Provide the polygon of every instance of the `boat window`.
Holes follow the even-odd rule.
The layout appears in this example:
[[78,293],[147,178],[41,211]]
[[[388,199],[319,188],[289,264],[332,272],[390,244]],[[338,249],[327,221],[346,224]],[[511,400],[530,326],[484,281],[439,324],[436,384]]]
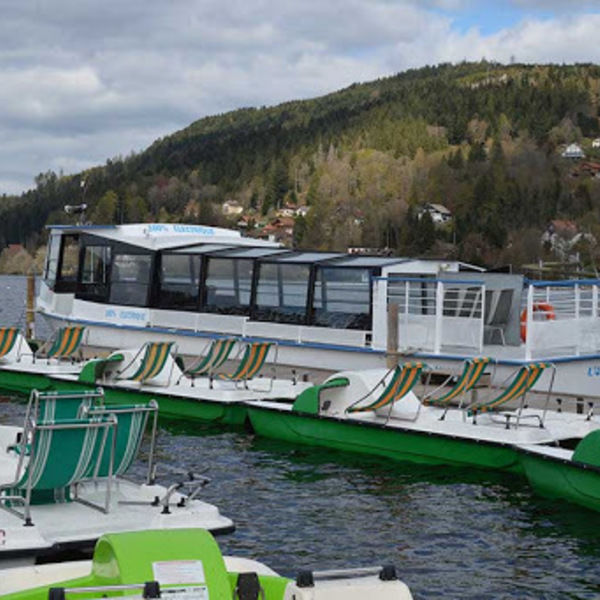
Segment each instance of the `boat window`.
[[81,268],[81,277],[77,294],[77,298],[96,301],[106,301],[108,293],[108,289],[111,255],[111,250],[110,246],[102,245],[90,245],[84,247]]
[[47,250],[45,270],[44,280],[49,287],[53,288],[55,283],[58,269],[61,241],[61,236],[56,234],[50,236],[49,244]]
[[198,309],[199,283],[202,257],[198,254],[162,254],[161,261],[158,301],[158,306],[162,308],[185,309]]
[[53,281],[53,287],[56,292],[65,293],[74,293],[76,289],[79,258],[79,239],[78,235],[66,235],[52,236],[52,241],[48,253],[47,271],[48,275],[47,281]]
[[232,259],[216,257],[209,257],[205,285],[204,311],[225,314],[234,314],[243,315],[248,314],[252,283],[254,260]]
[[150,254],[135,254],[115,253],[112,265],[110,279],[110,303],[115,304],[138,306],[146,306],[149,286],[152,258]]
[[317,271],[313,304],[313,325],[345,329],[358,329],[371,330],[370,307],[370,290],[371,270],[360,268],[334,268],[318,267]]
[[257,289],[255,307],[253,313],[253,319],[275,322],[302,324],[306,322],[306,309],[310,270],[310,265],[285,263],[261,263]]

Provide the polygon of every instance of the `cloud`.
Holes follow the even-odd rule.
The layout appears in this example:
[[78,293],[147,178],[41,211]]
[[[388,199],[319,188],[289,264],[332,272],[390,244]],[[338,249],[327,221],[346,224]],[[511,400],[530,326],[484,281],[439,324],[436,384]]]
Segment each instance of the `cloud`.
[[[104,162],[107,158],[143,149],[155,140],[205,116],[245,106],[261,106],[328,93],[357,81],[365,81],[424,64],[485,58],[507,61],[514,55],[520,61],[600,61],[600,50],[595,41],[600,16],[586,10],[594,5],[583,0],[576,12],[559,11],[567,2],[550,1],[558,16],[549,19],[547,12],[537,13],[549,4],[540,0],[510,0],[524,15],[515,25],[483,34],[476,25],[460,28],[455,25],[459,16],[468,18],[479,3],[469,0],[332,0],[325,2],[314,0],[169,0],[104,0],[101,4],[91,0],[4,0],[0,32],[0,131],[4,143],[0,149],[0,192],[18,192],[32,185],[35,174],[51,169],[72,172]],[[491,2],[491,10],[501,10],[501,2]]]

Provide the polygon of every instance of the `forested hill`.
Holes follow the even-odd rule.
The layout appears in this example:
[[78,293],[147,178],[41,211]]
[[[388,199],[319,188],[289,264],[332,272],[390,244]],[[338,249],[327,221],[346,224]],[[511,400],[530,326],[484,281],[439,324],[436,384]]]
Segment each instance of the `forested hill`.
[[[62,211],[63,204],[81,202],[83,189],[93,222],[178,221],[236,225],[240,215],[228,221],[221,204],[231,199],[243,207],[249,227],[266,224],[284,204],[309,206],[308,214],[296,218],[293,237],[294,245],[345,250],[349,246],[388,247],[397,253],[455,256],[492,265],[535,260],[550,249],[540,244],[540,236],[553,219],[600,238],[600,178],[592,165],[600,162],[600,151],[592,141],[599,137],[600,65],[503,65],[485,62],[422,68],[349,88],[312,100],[290,102],[268,108],[249,108],[203,119],[153,144],[140,154],[112,159],[104,165],[70,177],[49,172],[38,175],[35,189],[20,196],[0,199],[0,247],[20,242],[32,249],[42,242],[44,224],[69,221]],[[421,216],[428,203],[444,205],[453,215],[444,226],[434,226],[429,215]],[[576,142],[587,156],[579,161],[561,157],[563,149]],[[584,260],[594,261],[596,251],[589,235]]]

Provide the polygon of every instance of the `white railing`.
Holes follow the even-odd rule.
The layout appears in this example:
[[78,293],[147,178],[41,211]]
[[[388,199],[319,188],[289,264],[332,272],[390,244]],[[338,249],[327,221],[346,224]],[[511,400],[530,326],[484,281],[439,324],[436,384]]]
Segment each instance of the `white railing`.
[[599,280],[575,280],[577,281],[531,282],[528,287],[521,317],[521,336],[525,341],[526,358],[531,359],[542,356],[584,354],[600,352],[600,322],[598,318],[599,310]]
[[373,308],[373,346],[378,349],[388,349],[388,307],[395,304],[398,308],[398,351],[414,350],[438,353],[459,350],[481,352],[483,344],[485,287],[482,281],[473,281],[388,277],[380,277],[374,279]]

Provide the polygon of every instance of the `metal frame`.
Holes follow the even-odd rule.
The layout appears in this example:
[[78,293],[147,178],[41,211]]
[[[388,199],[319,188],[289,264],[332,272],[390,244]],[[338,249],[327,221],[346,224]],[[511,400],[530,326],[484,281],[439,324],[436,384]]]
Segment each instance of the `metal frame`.
[[[518,428],[523,419],[537,419],[539,428],[544,428],[544,423],[547,412],[556,374],[556,365],[553,363],[548,363],[547,369],[552,369],[551,379],[546,394],[546,398],[541,416],[536,414],[523,416],[522,412],[526,407],[525,402],[527,395],[532,389],[528,387],[520,396],[516,396],[513,400],[520,400],[518,408],[514,410],[493,410],[486,411],[492,421],[496,423],[503,423],[506,429],[510,429],[511,420],[515,420],[515,428]],[[513,380],[517,372],[525,366],[546,361],[532,361],[521,366],[506,377],[497,388],[504,389],[505,384]],[[480,401],[476,401],[466,406],[463,412],[463,421],[466,417],[466,412],[474,405]],[[486,400],[491,396],[492,388],[490,383]],[[494,419],[494,414],[505,418],[504,420]],[[478,414],[473,414],[473,424],[477,424],[476,419]]]
[[[110,505],[112,473],[116,435],[117,418],[111,415],[106,420],[97,422],[81,423],[61,423],[60,421],[47,424],[33,424],[31,428],[33,439],[37,431],[46,430],[73,429],[105,429],[101,445],[101,450],[98,456],[98,462],[102,456],[110,427],[114,429],[109,468],[109,475],[107,479],[107,487],[104,507],[88,501],[80,499],[77,494],[78,481],[72,482],[74,489],[74,500],[89,507],[108,513]],[[30,470],[25,490],[25,497],[5,495],[0,497],[0,507],[24,519],[26,525],[33,525],[31,518],[31,507],[32,481],[33,474]],[[15,480],[11,483],[0,486],[0,490],[13,488],[17,487],[21,479],[21,473],[27,440],[24,435],[21,444],[21,451]],[[5,505],[6,500],[23,503],[24,507],[23,513]],[[33,449],[31,450],[29,463],[33,462],[35,457]]]
[[[153,483],[154,459],[159,408],[157,401],[153,399],[145,406],[136,406],[132,408],[113,406],[107,407],[103,406],[90,409],[84,411],[85,416],[97,416],[114,415],[117,419],[117,429],[118,427],[118,415],[124,413],[154,413],[152,426],[146,483],[149,485]],[[105,479],[98,477],[98,472],[100,465],[100,459],[96,465],[92,481],[96,482],[99,479]],[[142,436],[146,430],[148,418],[147,416],[144,424]],[[116,436],[115,434],[113,442],[116,443]],[[103,448],[101,454],[103,453]]]

